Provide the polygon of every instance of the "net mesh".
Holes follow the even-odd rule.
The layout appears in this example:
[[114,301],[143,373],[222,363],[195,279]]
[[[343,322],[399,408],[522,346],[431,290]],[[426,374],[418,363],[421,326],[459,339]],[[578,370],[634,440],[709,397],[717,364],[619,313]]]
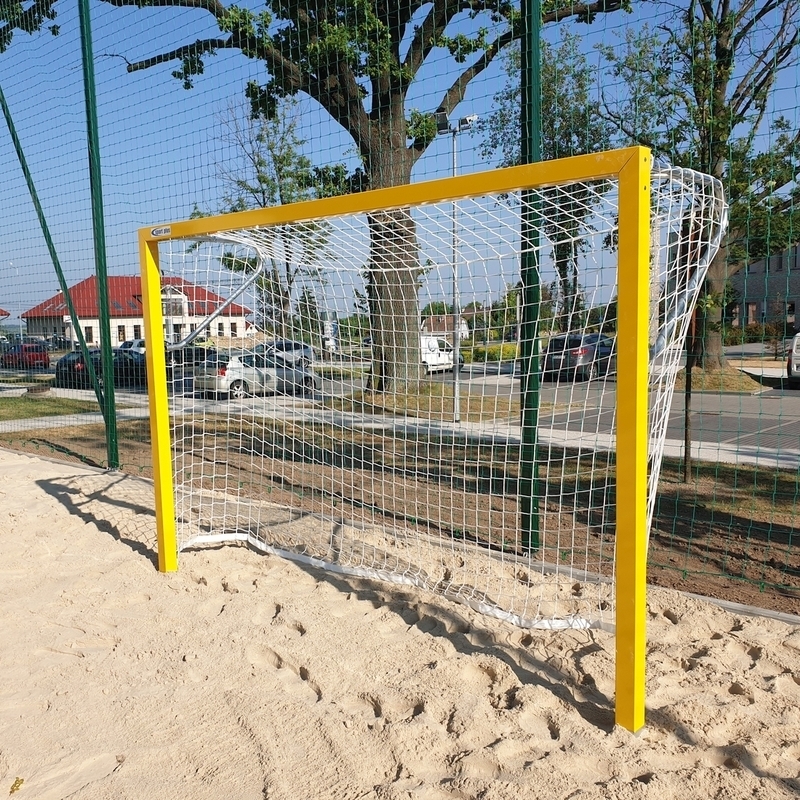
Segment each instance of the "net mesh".
[[[398,266],[396,252],[376,256],[375,216],[355,215],[159,243],[165,328],[171,364],[170,400],[179,548],[232,540],[338,571],[417,585],[526,627],[613,626],[614,616],[615,485],[616,404],[618,183],[607,179],[401,209],[405,231],[413,231],[414,259]],[[719,183],[695,172],[661,166],[654,171],[652,186],[648,525],[652,514],[672,392],[692,309],[725,225],[725,206]],[[525,447],[520,422],[520,358],[507,360],[509,350],[519,352],[523,297],[521,267],[524,252],[534,253],[541,294],[533,386],[539,408],[535,448]],[[419,377],[373,391],[378,343],[397,342],[399,330],[413,331],[403,351],[416,360],[401,371]],[[412,280],[419,303],[414,320],[375,316],[374,283],[403,285]],[[534,531],[522,529],[520,486],[525,472],[535,475]],[[532,213],[543,223],[524,236]]]

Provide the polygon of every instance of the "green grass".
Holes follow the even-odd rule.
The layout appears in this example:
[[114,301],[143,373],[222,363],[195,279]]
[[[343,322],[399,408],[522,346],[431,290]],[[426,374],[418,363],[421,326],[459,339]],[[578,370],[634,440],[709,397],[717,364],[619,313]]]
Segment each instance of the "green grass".
[[[696,367],[692,371],[692,392],[708,392],[713,393],[726,392],[750,394],[764,388],[756,379],[731,366],[721,370],[709,371]],[[685,388],[685,369],[679,372],[676,377],[675,389],[681,393]]]
[[0,421],[4,421],[42,417],[99,412],[98,402],[48,396],[23,396],[0,399]]
[[360,378],[368,374],[370,368],[360,367],[350,367],[345,365],[333,364],[323,364],[315,363],[312,370],[319,375],[332,380],[339,379]]

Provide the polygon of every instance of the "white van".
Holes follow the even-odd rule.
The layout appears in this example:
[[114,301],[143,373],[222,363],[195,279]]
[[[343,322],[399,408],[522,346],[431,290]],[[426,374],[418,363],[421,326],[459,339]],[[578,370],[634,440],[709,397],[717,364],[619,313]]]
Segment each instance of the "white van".
[[[454,357],[454,348],[447,340],[440,338],[429,336],[421,336],[421,358],[426,370],[429,374],[434,372],[443,371],[449,371],[453,369]],[[464,362],[463,356],[459,354],[459,364],[458,368],[460,372]]]

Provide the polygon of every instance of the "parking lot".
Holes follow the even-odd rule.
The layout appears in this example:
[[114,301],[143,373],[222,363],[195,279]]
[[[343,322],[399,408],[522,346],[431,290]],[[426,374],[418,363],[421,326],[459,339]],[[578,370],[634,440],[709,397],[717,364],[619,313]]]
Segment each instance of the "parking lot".
[[[692,405],[692,437],[699,459],[742,463],[762,463],[790,468],[800,467],[800,393],[783,386],[781,362],[764,361],[771,385],[752,395],[697,392]],[[366,388],[365,365],[359,364],[359,370],[340,370],[331,377],[321,368],[320,390],[305,397],[277,394],[233,400],[225,397],[205,399],[195,391],[192,366],[174,366],[169,387],[174,413],[244,414],[250,416],[283,418],[289,415],[319,413],[322,399],[346,396]],[[594,441],[611,444],[614,432],[616,395],[613,383],[578,382],[565,385],[543,382],[540,388],[540,432],[545,437],[548,430],[565,429],[567,436],[579,440],[590,432]],[[467,365],[458,376],[460,392],[465,396],[474,395],[518,400],[520,383],[512,362]],[[25,394],[28,386],[46,383],[53,377],[56,354],[47,370],[0,370],[0,398]],[[125,386],[116,388],[118,418],[145,418],[148,414],[146,388]],[[667,430],[666,454],[680,456],[683,448],[683,396],[680,392],[674,397]],[[53,395],[94,401],[92,389],[50,389]],[[745,346],[728,353],[730,357],[755,356],[756,346]],[[520,430],[513,420],[502,426],[510,440],[518,438]],[[440,373],[425,379],[435,383],[453,383],[453,373]],[[474,431],[475,425],[452,423],[448,428],[468,434]],[[53,425],[53,419],[39,422],[31,420],[26,425]],[[13,425],[19,430],[24,421],[16,420]],[[95,415],[85,415],[88,424]]]

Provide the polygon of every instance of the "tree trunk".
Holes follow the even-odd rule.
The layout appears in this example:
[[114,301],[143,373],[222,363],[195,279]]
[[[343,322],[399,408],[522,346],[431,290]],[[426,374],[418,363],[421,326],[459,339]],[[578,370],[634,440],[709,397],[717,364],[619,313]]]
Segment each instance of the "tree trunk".
[[[415,223],[408,208],[369,214],[370,248],[367,279],[367,295],[369,304],[373,359],[372,369],[368,382],[368,389],[381,392],[406,392],[419,383],[422,375],[419,304],[418,300],[420,265]],[[406,145],[404,115],[387,113],[385,124],[375,128],[375,134],[369,141],[364,153],[370,189],[408,184],[416,156]]]
[[407,208],[371,214],[369,218],[370,238],[370,255],[367,291],[370,310],[373,362],[368,387],[374,391],[387,392],[392,390],[399,392],[407,391],[420,382],[422,370],[418,292],[419,260],[415,224]]
[[[706,304],[699,312],[699,334],[697,338],[699,347],[696,353],[698,366],[707,371],[713,371],[722,369],[728,364],[724,355],[722,339],[722,316],[723,310],[721,302]],[[727,257],[726,248],[721,247],[709,266],[705,284],[706,295],[719,298],[724,296],[725,283],[727,278],[726,261]]]

